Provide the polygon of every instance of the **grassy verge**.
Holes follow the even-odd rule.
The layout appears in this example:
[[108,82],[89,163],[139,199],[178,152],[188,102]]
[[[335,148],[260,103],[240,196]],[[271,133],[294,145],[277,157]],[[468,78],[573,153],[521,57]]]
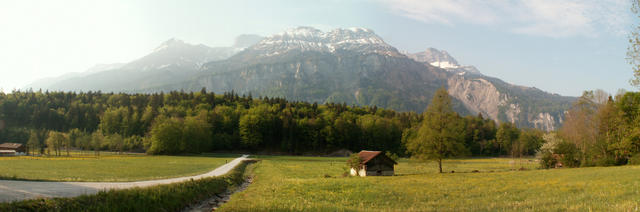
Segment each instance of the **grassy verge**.
[[70,198],[59,198],[28,200],[16,202],[0,204],[0,211],[178,211],[189,205],[223,192],[229,187],[238,185],[243,182],[245,169],[252,161],[243,161],[227,174],[220,176],[185,182],[144,188],[138,188],[106,191],[100,192],[94,195],[86,195]]
[[[462,159],[447,161],[445,167],[450,173],[438,174],[435,165],[403,160],[396,166],[396,173],[400,176],[384,177],[342,177],[345,158],[279,157],[262,157],[260,163],[255,167],[253,182],[245,191],[235,193],[228,202],[221,207],[218,211],[568,211],[636,211],[640,206],[640,166],[600,167],[550,170],[529,169],[525,171],[512,171],[513,167],[520,168],[507,158]],[[471,172],[478,169],[479,173]]]
[[0,179],[23,180],[58,181],[117,182],[123,182],[145,180],[163,179],[202,174],[210,171],[232,160],[240,155],[216,154],[210,154],[206,155],[186,156],[157,156],[135,155],[104,155],[99,157],[74,155],[70,157],[34,157],[30,156],[10,157],[0,157]]

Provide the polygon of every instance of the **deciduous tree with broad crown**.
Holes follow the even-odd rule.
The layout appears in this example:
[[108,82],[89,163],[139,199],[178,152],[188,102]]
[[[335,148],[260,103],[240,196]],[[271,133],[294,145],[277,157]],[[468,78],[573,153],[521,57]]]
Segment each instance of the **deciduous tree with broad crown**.
[[415,137],[407,141],[407,150],[411,153],[413,157],[423,160],[432,160],[438,162],[439,172],[442,173],[442,159],[449,157],[463,154],[468,151],[464,148],[461,118],[453,110],[451,100],[445,88],[440,88],[435,94],[431,102],[423,115],[424,118],[418,131]]

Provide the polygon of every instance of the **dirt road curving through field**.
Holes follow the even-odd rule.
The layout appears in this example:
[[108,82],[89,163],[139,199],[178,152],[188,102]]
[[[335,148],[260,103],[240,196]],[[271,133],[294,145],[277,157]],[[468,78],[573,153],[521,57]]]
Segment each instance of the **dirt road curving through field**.
[[141,181],[131,182],[53,182],[31,181],[0,180],[0,202],[7,202],[45,197],[72,197],[87,194],[94,194],[102,190],[121,189],[137,187],[144,187],[188,181],[192,179],[195,180],[203,178],[222,175],[228,172],[249,156],[244,155],[207,173],[199,175],[158,180]]

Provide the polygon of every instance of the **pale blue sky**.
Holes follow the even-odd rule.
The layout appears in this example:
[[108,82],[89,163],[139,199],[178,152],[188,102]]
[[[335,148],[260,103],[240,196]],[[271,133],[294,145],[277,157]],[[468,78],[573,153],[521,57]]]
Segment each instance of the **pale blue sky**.
[[628,81],[633,74],[625,59],[627,32],[635,20],[630,12],[628,0],[385,0],[317,1],[305,0],[165,1],[157,0],[135,1],[130,0],[90,1],[3,1],[0,4],[0,86],[6,92],[23,86],[39,78],[56,76],[69,72],[79,72],[99,63],[127,62],[146,55],[162,42],[173,37],[192,43],[200,43],[211,46],[230,46],[235,36],[242,34],[270,35],[295,26],[311,26],[326,30],[341,27],[364,27],[372,29],[388,43],[404,51],[415,52],[431,47],[446,50],[462,64],[475,66],[486,75],[494,76],[515,84],[537,87],[550,92],[564,95],[579,96],[583,90],[602,89],[613,93],[620,88],[631,90]]

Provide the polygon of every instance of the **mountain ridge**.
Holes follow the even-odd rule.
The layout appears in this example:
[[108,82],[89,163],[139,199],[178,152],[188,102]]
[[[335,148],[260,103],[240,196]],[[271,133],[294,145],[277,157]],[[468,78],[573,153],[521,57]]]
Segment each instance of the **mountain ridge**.
[[210,47],[203,44],[191,44],[176,38],[172,38],[163,42],[151,52],[144,56],[130,62],[121,64],[108,70],[103,70],[99,72],[92,72],[91,69],[81,73],[68,76],[64,76],[38,80],[28,85],[26,89],[38,89],[72,91],[79,91],[100,90],[106,92],[139,92],[150,87],[154,87],[187,79],[198,72],[203,64],[213,61],[224,60],[242,50],[257,40],[262,38],[255,35],[241,35],[231,47]]

